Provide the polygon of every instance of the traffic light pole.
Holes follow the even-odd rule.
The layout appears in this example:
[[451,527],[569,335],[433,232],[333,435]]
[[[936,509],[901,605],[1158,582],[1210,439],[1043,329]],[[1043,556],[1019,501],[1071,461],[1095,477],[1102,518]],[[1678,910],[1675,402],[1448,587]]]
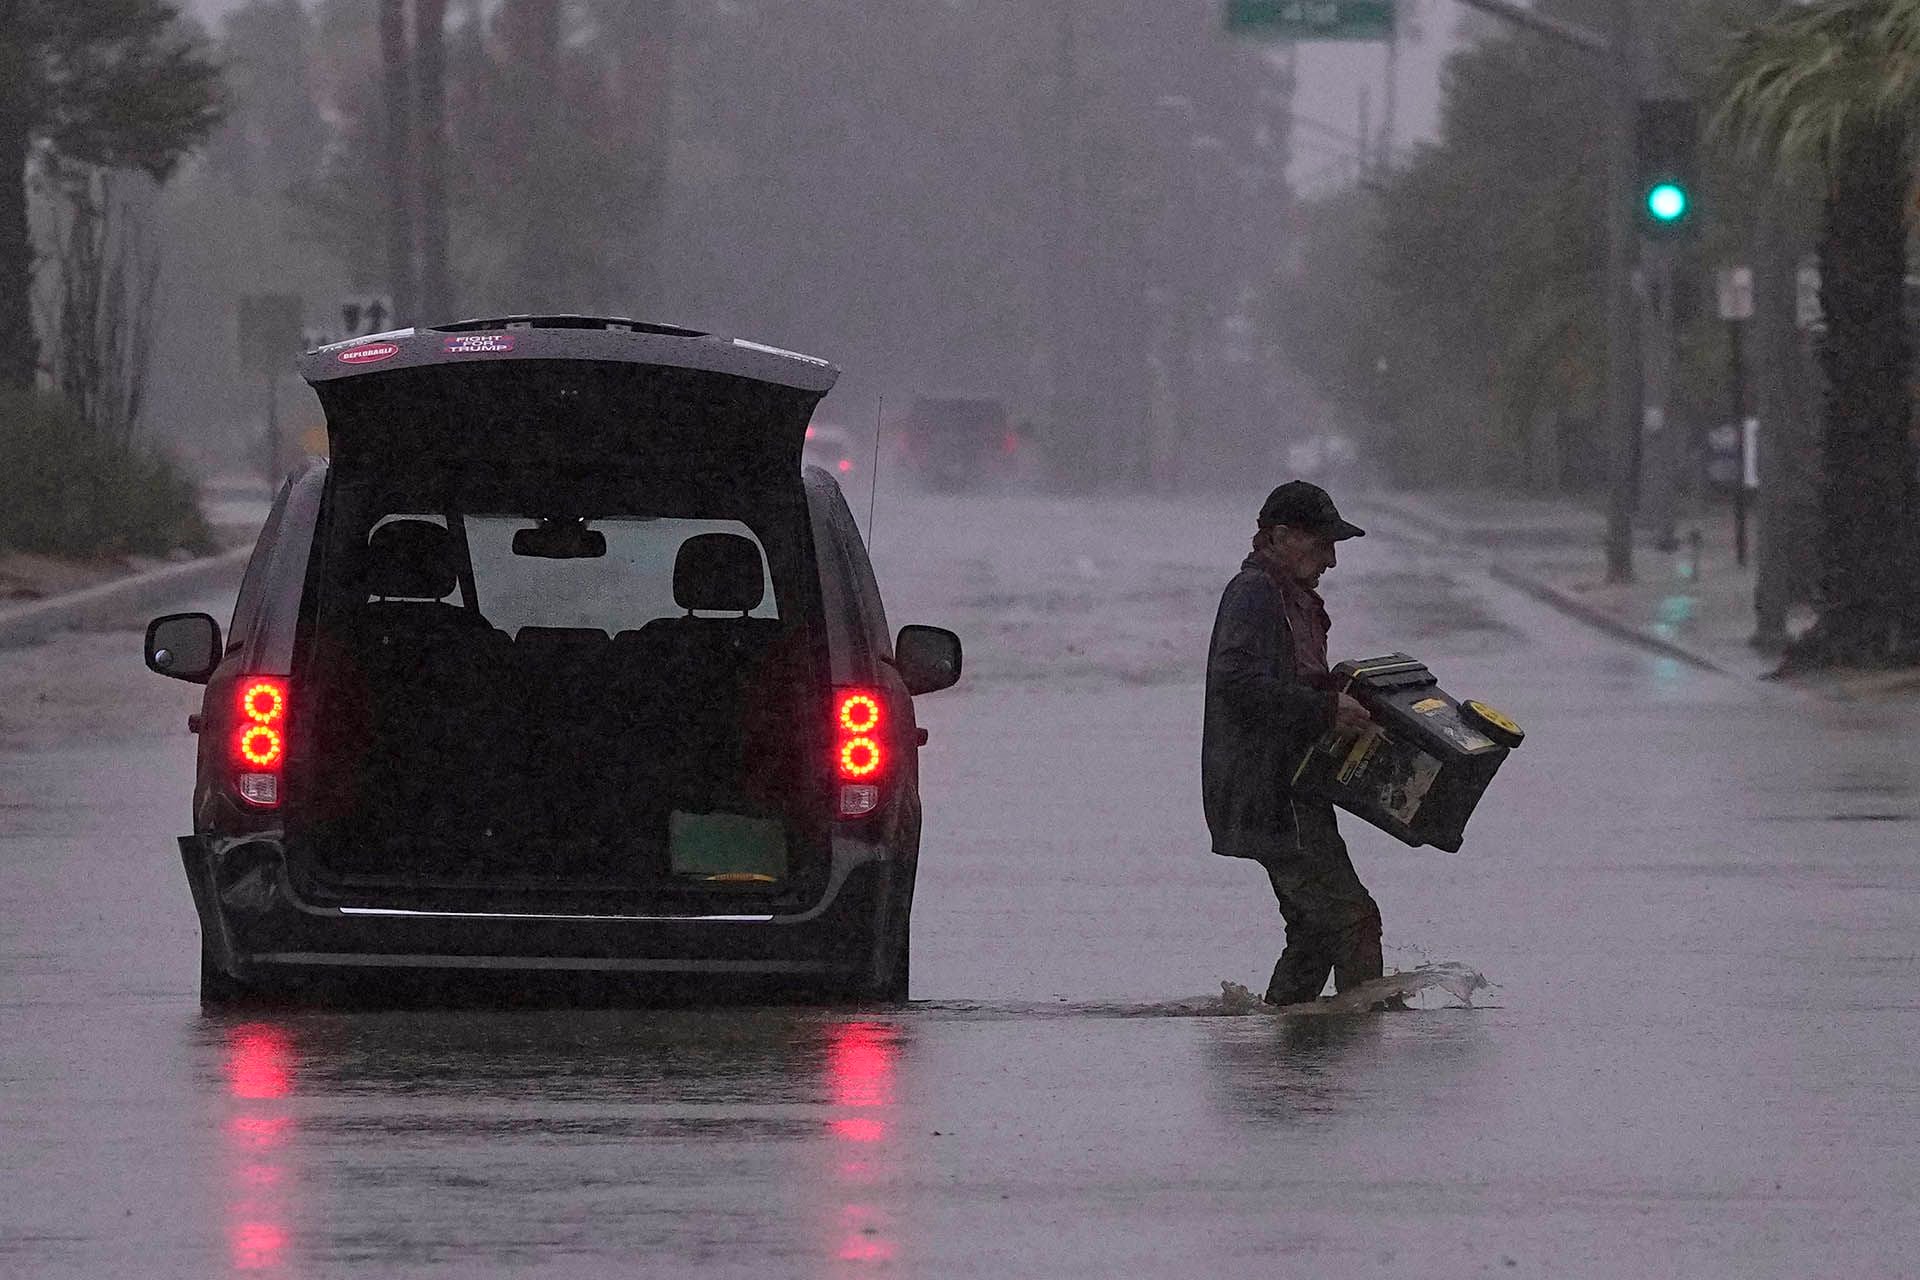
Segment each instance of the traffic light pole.
[[1672,409],[1677,325],[1675,248],[1671,243],[1656,241],[1643,248],[1642,265],[1646,298],[1641,310],[1644,407],[1641,416],[1641,452],[1632,473],[1636,498],[1631,514],[1641,514],[1658,550],[1676,550],[1678,491],[1684,445]]
[[1613,468],[1606,537],[1606,577],[1611,583],[1633,580],[1633,523],[1638,494],[1641,429],[1639,348],[1636,330],[1637,309],[1633,277],[1639,249],[1634,207],[1631,198],[1638,89],[1635,63],[1634,0],[1613,0],[1613,36],[1608,53],[1611,86],[1606,144],[1607,322],[1608,363],[1605,414],[1606,439],[1612,444]]

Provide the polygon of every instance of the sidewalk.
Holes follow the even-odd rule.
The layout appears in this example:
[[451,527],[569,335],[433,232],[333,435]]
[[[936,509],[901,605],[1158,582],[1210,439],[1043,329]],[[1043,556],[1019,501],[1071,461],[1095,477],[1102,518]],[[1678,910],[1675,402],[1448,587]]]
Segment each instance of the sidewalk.
[[[1678,522],[1679,550],[1662,552],[1641,536],[1636,539],[1633,583],[1607,583],[1605,571],[1606,513],[1578,502],[1485,492],[1380,493],[1365,498],[1365,504],[1436,540],[1482,552],[1490,575],[1599,629],[1684,662],[1741,679],[1767,678],[1777,665],[1778,655],[1755,650],[1749,642],[1754,630],[1754,568],[1736,564],[1731,513],[1718,509]],[[1920,672],[1838,674],[1795,681],[1815,693],[1841,699],[1920,693]]]
[[201,504],[212,530],[217,550],[207,557],[171,559],[129,556],[78,563],[14,552],[0,557],[0,649],[42,642],[71,629],[137,625],[141,614],[155,605],[198,591],[237,583],[271,504],[272,490],[265,482],[244,476],[222,476],[201,484]]

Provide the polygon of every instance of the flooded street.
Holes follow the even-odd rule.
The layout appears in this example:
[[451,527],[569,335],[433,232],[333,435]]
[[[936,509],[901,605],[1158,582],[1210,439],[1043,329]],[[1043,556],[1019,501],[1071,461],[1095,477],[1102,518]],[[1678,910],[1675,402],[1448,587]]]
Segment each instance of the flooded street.
[[143,672],[137,633],[77,636],[52,649],[0,653],[0,1135],[0,1274],[40,1277],[275,1275],[832,1276],[1897,1276],[1914,1271],[1920,1174],[1920,753],[1910,708],[1835,704],[1704,673],[1586,630],[1486,577],[1482,563],[1404,535],[1357,502],[1353,516],[1372,530],[1325,580],[1336,657],[1412,652],[1458,697],[1485,697],[1528,728],[1455,855],[1406,848],[1349,818],[1342,829],[1384,915],[1388,968],[1465,964],[1492,982],[1466,1006],[1435,990],[1405,1013],[1281,1016],[1220,1001],[1223,981],[1262,989],[1282,936],[1261,869],[1210,854],[1198,794],[1200,684],[1215,601],[1245,552],[1249,504],[921,498],[903,494],[881,503],[872,543],[891,622],[950,625],[968,644],[961,686],[920,704],[926,822],[914,919],[913,1003],[903,1008],[299,1011],[202,1016],[195,998],[196,922],[173,839],[186,831],[196,690]]

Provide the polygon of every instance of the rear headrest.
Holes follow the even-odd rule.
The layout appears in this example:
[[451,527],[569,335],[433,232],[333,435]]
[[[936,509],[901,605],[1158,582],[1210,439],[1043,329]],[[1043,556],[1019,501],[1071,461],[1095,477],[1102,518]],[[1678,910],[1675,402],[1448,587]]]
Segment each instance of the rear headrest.
[[420,600],[439,600],[456,588],[456,574],[448,530],[427,520],[405,519],[386,522],[374,531],[368,544],[367,593],[372,596]]
[[749,612],[763,602],[765,585],[759,548],[752,540],[735,534],[710,533],[691,536],[679,547],[674,570],[673,595],[678,606],[689,610]]

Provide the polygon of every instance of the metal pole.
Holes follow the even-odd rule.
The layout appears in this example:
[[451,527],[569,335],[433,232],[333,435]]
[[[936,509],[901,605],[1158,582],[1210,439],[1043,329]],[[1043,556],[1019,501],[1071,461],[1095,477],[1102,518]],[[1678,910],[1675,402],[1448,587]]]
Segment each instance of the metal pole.
[[1052,142],[1054,149],[1054,247],[1049,260],[1049,315],[1050,438],[1055,446],[1050,461],[1056,469],[1066,465],[1069,457],[1073,458],[1072,487],[1092,487],[1094,480],[1087,466],[1080,400],[1082,392],[1077,335],[1076,283],[1081,271],[1078,234],[1077,152],[1077,99],[1076,0],[1059,0],[1055,13],[1055,92]]
[[1607,362],[1605,432],[1615,459],[1606,541],[1607,580],[1624,583],[1633,579],[1633,520],[1636,503],[1641,422],[1638,410],[1640,385],[1633,276],[1638,247],[1631,193],[1634,149],[1634,116],[1638,96],[1634,51],[1634,0],[1613,0],[1609,106],[1606,153],[1607,301]]
[[1365,84],[1358,86],[1357,99],[1357,124],[1361,145],[1358,160],[1359,171],[1358,178],[1363,181],[1374,173],[1376,166],[1373,156],[1374,142],[1371,133],[1371,102],[1369,89]]
[[1555,18],[1511,0],[1460,0],[1465,6],[1492,14],[1516,25],[1547,37],[1594,52],[1604,53],[1621,47],[1618,23],[1612,37],[1595,31],[1580,24]]
[[1384,173],[1392,170],[1397,141],[1397,130],[1400,33],[1400,24],[1397,20],[1389,34],[1385,54],[1385,91],[1383,115],[1378,146],[1379,167]]
[[1666,552],[1677,550],[1676,521],[1681,460],[1680,433],[1672,419],[1672,387],[1676,339],[1675,268],[1673,245],[1662,243],[1643,247],[1643,272],[1647,277],[1646,301],[1641,313],[1644,402],[1642,463],[1638,476],[1642,501],[1636,504],[1654,535],[1656,548]]
[[280,477],[283,454],[277,410],[277,377],[270,373],[266,379],[267,405],[267,421],[266,442],[267,446],[266,479],[270,485],[277,483]]
[[1739,456],[1734,498],[1734,532],[1737,564],[1743,567],[1748,564],[1748,506],[1747,469],[1748,437],[1743,349],[1744,323],[1737,319],[1729,319],[1728,324],[1729,362],[1729,389],[1733,422],[1738,432]]

